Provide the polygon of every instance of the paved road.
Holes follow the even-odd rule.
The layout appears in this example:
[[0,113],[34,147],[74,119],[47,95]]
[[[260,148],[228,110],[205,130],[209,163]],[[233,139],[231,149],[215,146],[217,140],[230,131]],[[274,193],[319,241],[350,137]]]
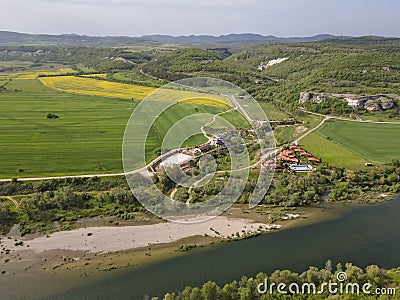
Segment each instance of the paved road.
[[231,96],[229,96],[232,102],[235,106],[245,117],[247,121],[251,124],[252,124],[253,120],[249,114],[247,112],[240,104],[233,95]]

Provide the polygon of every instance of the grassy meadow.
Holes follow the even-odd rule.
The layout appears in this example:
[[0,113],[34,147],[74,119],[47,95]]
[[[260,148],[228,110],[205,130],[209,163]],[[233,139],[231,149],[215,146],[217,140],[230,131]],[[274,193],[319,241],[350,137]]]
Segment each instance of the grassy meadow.
[[[0,102],[2,108],[0,112],[0,178],[51,176],[75,174],[112,173],[122,171],[121,155],[124,130],[127,122],[138,101],[129,99],[103,97],[60,92],[41,85],[38,80],[21,80],[9,82],[9,88],[16,89],[22,92],[0,93]],[[156,149],[160,147],[162,136],[172,124],[181,118],[190,114],[203,112],[216,113],[225,110],[217,107],[191,103],[175,105],[163,114],[156,122],[155,129],[151,131],[147,141],[147,151],[148,159],[153,158]],[[195,136],[185,144],[196,144],[203,141],[201,137]],[[57,114],[58,119],[47,119],[47,113]]]
[[60,69],[52,71],[46,70],[40,71],[36,70],[32,71],[26,71],[13,73],[8,76],[9,78],[17,80],[25,80],[36,79],[40,76],[43,75],[50,76],[55,75],[55,76],[59,75],[72,73],[76,73],[75,69],[69,68],[60,68]]
[[336,121],[327,122],[315,133],[313,133],[300,142],[304,148],[323,160],[323,161],[328,162],[333,166],[353,168],[363,166],[366,162],[381,163],[387,163],[396,158],[400,160],[400,126],[395,124],[378,124]]
[[378,124],[368,123],[346,122],[327,122],[318,132],[324,136],[328,137],[337,143],[357,154],[377,163],[387,163],[394,159],[400,159],[400,125],[394,124]]
[[269,120],[282,120],[289,119],[290,116],[286,113],[278,109],[274,104],[267,102],[259,102],[259,104],[264,111]]
[[[12,82],[11,86],[23,91],[16,93],[0,93],[0,101],[2,109],[0,113],[0,150],[2,154],[0,158],[0,177],[5,178],[91,173],[95,173],[121,171],[121,146],[125,125],[131,113],[137,102],[129,100],[86,96],[61,93],[45,88],[36,80],[20,80]],[[49,112],[58,115],[59,119],[50,119],[46,117]]]
[[333,166],[338,167],[344,167],[348,168],[357,169],[362,167],[369,161],[339,144],[332,141],[323,136],[318,132],[314,132],[309,135],[300,142],[300,145],[307,151],[311,153],[316,157],[323,160],[321,162],[326,162]]

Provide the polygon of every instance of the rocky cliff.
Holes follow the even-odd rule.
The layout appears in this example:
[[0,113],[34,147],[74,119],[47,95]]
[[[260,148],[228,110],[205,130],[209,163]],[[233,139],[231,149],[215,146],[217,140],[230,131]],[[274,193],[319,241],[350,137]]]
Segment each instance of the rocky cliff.
[[397,105],[396,100],[400,99],[400,96],[395,94],[384,94],[364,96],[359,96],[351,94],[320,93],[306,92],[300,92],[299,103],[313,102],[314,103],[322,103],[331,98],[335,98],[340,99],[346,102],[351,107],[355,109],[365,109],[371,111],[389,110],[393,108]]

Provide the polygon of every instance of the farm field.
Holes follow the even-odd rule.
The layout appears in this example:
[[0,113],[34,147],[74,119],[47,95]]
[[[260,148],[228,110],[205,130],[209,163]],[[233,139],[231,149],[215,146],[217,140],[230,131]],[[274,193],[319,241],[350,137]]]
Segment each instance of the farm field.
[[[212,125],[212,127],[217,128],[226,128],[227,124],[225,123],[227,122],[231,124],[231,125],[237,129],[244,128],[248,128],[251,126],[241,113],[235,110],[233,110],[220,115]],[[226,121],[226,122],[223,121],[222,120],[222,119]]]
[[[2,154],[0,158],[0,174],[2,178],[94,173],[121,171],[121,145],[125,124],[137,102],[120,99],[111,100],[107,98],[83,96],[56,92],[42,87],[37,80],[19,80],[18,83],[13,82],[13,86],[17,86],[21,93],[6,93],[0,94],[0,101],[2,109],[0,113],[0,129],[2,133],[0,137],[0,150]],[[59,119],[47,119],[46,117],[49,112],[59,115]]]
[[[0,112],[0,178],[54,176],[81,174],[109,173],[122,172],[121,154],[123,136],[126,124],[138,101],[134,100],[62,93],[42,86],[38,80],[13,80],[9,86],[22,91],[15,93],[0,93],[0,104],[2,108]],[[195,104],[177,104],[167,111],[163,117],[156,121],[157,130],[151,131],[148,141],[147,149],[148,159],[154,158],[154,151],[160,147],[159,142],[162,134],[166,132],[170,125],[183,116],[202,112],[217,113],[225,109]],[[47,119],[47,113],[57,114],[58,119]],[[195,143],[199,141],[200,137],[194,137],[189,143]]]
[[87,78],[72,76],[58,76],[54,77],[43,77],[39,79],[44,86],[63,92],[86,95],[118,98],[142,100],[149,94],[155,90],[153,88],[123,84],[99,80],[92,78]]
[[98,73],[93,74],[81,75],[82,77],[93,78],[100,78],[105,79],[107,76],[107,74],[103,73]]
[[331,139],[337,143],[354,152],[376,163],[387,163],[391,161],[391,159],[400,159],[400,125],[394,124],[375,124],[351,122],[327,122],[319,131],[320,134]]
[[[141,100],[157,89],[149,87],[127,84],[113,82],[86,77],[66,76],[56,76],[54,77],[43,77],[39,78],[40,81],[44,86],[63,92],[86,95],[107,97],[129,99]],[[178,93],[184,97],[188,98],[187,102],[191,102],[206,105],[211,105],[223,107],[230,103],[229,100],[223,97],[213,96],[213,98],[218,98],[220,102],[215,101],[211,99],[207,99],[202,93],[164,89],[162,94],[163,98],[162,100],[167,100],[172,96],[175,100]]]
[[9,78],[19,80],[24,80],[35,79],[42,75],[50,76],[55,75],[59,75],[72,73],[76,73],[75,69],[69,68],[60,68],[60,69],[52,71],[46,70],[41,71],[36,70],[30,71],[26,71],[16,72],[9,75],[8,76]]
[[314,132],[309,135],[300,142],[300,145],[307,151],[311,153],[316,157],[320,159],[324,162],[336,167],[344,167],[354,169],[358,169],[364,167],[365,163],[369,162],[368,160],[362,157],[340,145],[328,139],[317,132]]
[[[149,162],[158,157],[163,139],[173,125],[178,121],[183,119],[187,116],[195,114],[209,113],[214,115],[225,110],[214,106],[197,105],[190,103],[186,103],[184,104],[178,104],[171,107],[162,113],[154,123],[150,130],[149,137],[146,142],[146,161]],[[184,147],[194,145],[198,145],[207,142],[207,140],[203,135],[197,134],[184,141],[183,145]],[[179,134],[176,130],[171,136],[178,138],[187,136],[186,131],[191,129],[187,128],[179,128],[178,126]],[[190,122],[191,126],[189,127],[197,127],[200,133],[200,127],[212,119],[210,118],[205,118],[203,123],[194,122]],[[171,141],[176,147],[182,146],[177,144],[178,140]]]

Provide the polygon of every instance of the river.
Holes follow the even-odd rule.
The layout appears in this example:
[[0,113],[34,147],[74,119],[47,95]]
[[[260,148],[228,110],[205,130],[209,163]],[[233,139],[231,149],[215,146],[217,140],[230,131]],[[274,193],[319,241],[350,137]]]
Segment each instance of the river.
[[[145,295],[154,296],[160,296],[169,291],[182,290],[186,285],[198,286],[209,280],[216,281],[219,285],[235,280],[239,280],[243,275],[253,276],[260,272],[270,273],[277,269],[290,269],[297,272],[301,272],[311,266],[323,267],[329,258],[335,263],[343,263],[350,262],[362,267],[372,264],[377,264],[382,267],[387,268],[395,267],[400,265],[400,196],[392,201],[376,205],[341,208],[341,217],[333,220],[260,236],[239,242],[221,243],[208,247],[193,250],[184,255],[138,268],[113,274],[109,277],[80,288],[71,290],[59,295],[54,299],[143,299]],[[337,206],[330,208],[328,204],[327,209],[338,210]]]

